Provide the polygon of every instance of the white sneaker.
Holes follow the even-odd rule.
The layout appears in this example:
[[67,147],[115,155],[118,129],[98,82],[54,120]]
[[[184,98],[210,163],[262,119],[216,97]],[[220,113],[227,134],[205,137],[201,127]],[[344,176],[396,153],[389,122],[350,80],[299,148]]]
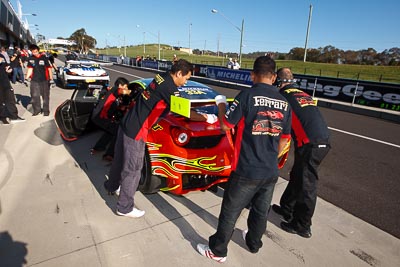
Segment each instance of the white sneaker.
[[25,122],[25,119],[20,117],[15,118],[17,119],[10,119],[10,123],[14,124],[15,123],[21,122]]
[[225,262],[227,257],[221,257],[215,256],[211,250],[208,245],[202,244],[198,244],[197,247],[198,252],[205,257],[209,258],[218,262],[221,263]]
[[119,186],[117,190],[114,191],[114,194],[118,196],[120,195],[120,191],[121,187]]
[[124,216],[133,218],[137,218],[142,217],[145,213],[146,212],[141,210],[134,208],[133,209],[131,212],[127,213],[122,213],[117,210],[116,213],[116,214],[120,216]]
[[242,237],[245,242],[246,242],[246,237],[248,230],[249,229],[246,229],[242,231]]

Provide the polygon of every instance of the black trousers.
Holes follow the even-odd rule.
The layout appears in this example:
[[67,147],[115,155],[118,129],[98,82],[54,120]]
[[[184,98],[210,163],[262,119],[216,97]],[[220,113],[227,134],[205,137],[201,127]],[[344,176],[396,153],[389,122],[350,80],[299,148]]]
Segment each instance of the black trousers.
[[16,102],[14,92],[12,88],[8,89],[7,89],[0,87],[0,118],[3,118],[8,117],[11,119],[17,119],[18,117],[18,110],[16,106]]
[[215,255],[221,257],[227,256],[229,243],[235,227],[236,222],[244,208],[250,204],[251,206],[247,221],[248,232],[246,236],[246,243],[249,248],[256,251],[264,245],[261,240],[266,230],[268,213],[273,194],[274,189],[277,179],[268,177],[264,179],[253,179],[241,176],[232,171],[226,189],[225,189],[216,233],[209,237],[209,244],[210,248]]
[[284,214],[293,216],[292,223],[302,230],[309,229],[312,223],[312,217],[314,213],[317,199],[318,168],[322,161],[330,150],[330,144],[307,144],[299,148],[295,148],[295,155],[294,164],[290,173],[290,180],[280,200],[280,205]]
[[40,113],[42,109],[41,106],[42,106],[41,99],[42,97],[43,101],[43,113],[46,113],[45,114],[50,112],[49,104],[50,96],[50,88],[49,81],[31,81],[30,90],[31,98],[31,102],[34,114]]

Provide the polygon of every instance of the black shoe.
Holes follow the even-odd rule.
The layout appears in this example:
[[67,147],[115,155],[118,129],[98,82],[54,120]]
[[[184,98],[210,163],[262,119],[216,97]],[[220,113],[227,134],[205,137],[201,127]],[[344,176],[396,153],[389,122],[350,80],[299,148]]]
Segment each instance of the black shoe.
[[116,190],[109,190],[107,184],[108,184],[108,180],[103,183],[104,187],[107,192],[108,195],[119,195],[119,191],[118,189]]
[[300,236],[305,238],[309,238],[312,236],[311,231],[310,229],[303,229],[305,230],[295,229],[298,228],[293,223],[281,222],[281,224],[280,225],[283,230],[290,233],[299,235]]
[[10,124],[10,122],[8,118],[1,118],[0,120],[2,123],[3,124]]
[[32,116],[36,116],[40,114],[40,112],[35,112],[32,114]]
[[113,160],[113,156],[106,154],[105,153],[102,157],[103,160],[105,161],[112,162]]
[[276,213],[282,216],[284,220],[288,222],[291,221],[292,217],[292,215],[284,213],[282,209],[279,205],[273,204],[272,206],[272,210]]
[[49,112],[45,112],[44,111],[43,116],[49,116],[50,113]]
[[260,248],[251,248],[247,243],[246,238],[248,230],[243,230],[242,233],[242,237],[245,242],[247,246],[249,251],[254,254],[257,253],[258,253],[259,249]]

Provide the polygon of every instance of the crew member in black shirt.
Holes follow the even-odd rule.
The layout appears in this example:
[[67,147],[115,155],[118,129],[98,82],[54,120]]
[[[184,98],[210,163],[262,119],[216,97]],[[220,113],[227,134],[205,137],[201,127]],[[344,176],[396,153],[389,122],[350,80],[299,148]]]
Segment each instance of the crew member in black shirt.
[[[122,120],[117,135],[117,140],[115,145],[114,158],[109,173],[109,179],[104,184],[106,190],[110,193],[117,191],[120,185],[120,192],[117,204],[116,214],[122,216],[137,218],[143,216],[145,212],[136,208],[134,202],[134,195],[137,189],[141,176],[141,172],[143,165],[143,161],[145,154],[145,144],[149,130],[162,114],[170,108],[170,95],[179,95],[178,87],[184,85],[191,76],[192,70],[192,66],[188,61],[181,59],[176,64],[172,65],[171,70],[163,74],[157,74],[153,81],[149,85],[138,97],[135,104],[126,114]],[[199,114],[191,110],[190,119],[197,121],[206,121],[214,124],[217,120],[216,116],[212,114]]]
[[287,222],[281,222],[281,228],[286,231],[292,233],[297,234],[305,238],[311,238],[311,229],[312,219],[315,209],[317,197],[318,168],[330,149],[329,138],[329,131],[325,121],[317,106],[317,102],[311,96],[299,89],[295,82],[292,72],[289,68],[282,68],[277,71],[278,78],[276,85],[280,88],[280,92],[288,101],[292,108],[292,139],[294,143],[295,151],[294,165],[291,170],[289,182],[280,200],[280,206],[273,204],[272,209],[277,213],[282,215]]
[[50,94],[50,84],[54,84],[52,68],[49,62],[47,57],[44,53],[40,54],[38,46],[33,44],[29,48],[32,53],[32,56],[28,58],[27,71],[26,76],[26,80],[31,80],[30,88],[31,98],[31,103],[33,108],[33,112],[32,116],[35,116],[42,112],[41,105],[41,96],[43,99],[43,116],[49,116],[50,110],[49,106]]
[[228,250],[228,244],[231,238],[237,220],[244,208],[251,205],[247,221],[248,230],[243,230],[242,235],[250,252],[257,253],[263,244],[261,240],[265,232],[267,224],[267,217],[275,185],[278,179],[278,156],[290,139],[291,111],[288,103],[273,84],[276,78],[275,69],[276,65],[274,60],[268,56],[261,56],[256,59],[251,74],[253,85],[250,89],[242,90],[236,97],[232,104],[226,112],[226,98],[220,95],[215,98],[218,108],[218,116],[222,130],[228,130],[237,125],[235,141],[235,152],[232,160],[231,173],[224,194],[216,233],[209,237],[209,244],[197,244],[197,251],[204,256],[219,262],[225,262]]

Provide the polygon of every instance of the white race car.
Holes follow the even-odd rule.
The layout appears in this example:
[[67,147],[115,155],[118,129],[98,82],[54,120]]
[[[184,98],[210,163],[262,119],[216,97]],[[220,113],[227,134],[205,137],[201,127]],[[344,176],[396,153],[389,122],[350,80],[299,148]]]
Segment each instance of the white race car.
[[65,67],[59,67],[57,72],[57,76],[58,80],[64,88],[73,87],[75,88],[83,84],[100,84],[105,86],[109,86],[110,78],[108,72],[101,67],[104,66],[110,66],[114,63],[101,63],[93,61],[81,60],[69,60],[65,62]]

